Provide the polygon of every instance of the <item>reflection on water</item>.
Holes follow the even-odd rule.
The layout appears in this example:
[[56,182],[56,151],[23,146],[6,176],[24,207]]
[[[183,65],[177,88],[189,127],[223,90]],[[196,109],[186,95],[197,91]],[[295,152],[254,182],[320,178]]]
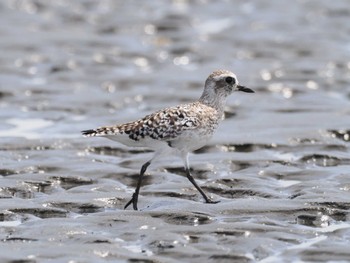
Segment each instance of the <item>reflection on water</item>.
[[[1,36],[0,75],[0,189],[1,261],[78,261],[85,262],[114,261],[157,262],[177,260],[196,262],[223,262],[348,261],[349,220],[349,94],[350,74],[348,1],[215,1],[60,1],[6,1],[0,3]],[[139,202],[140,212],[122,209],[132,193],[141,165],[150,155],[148,149],[131,149],[100,138],[88,140],[81,138],[80,131],[92,127],[130,121],[161,108],[195,100],[201,95],[204,78],[217,68],[226,68],[235,72],[240,82],[256,91],[254,95],[235,94],[228,99],[224,121],[212,141],[190,157],[193,173],[202,187],[218,204],[205,204],[186,178],[180,159],[166,157],[153,165],[146,175]]]

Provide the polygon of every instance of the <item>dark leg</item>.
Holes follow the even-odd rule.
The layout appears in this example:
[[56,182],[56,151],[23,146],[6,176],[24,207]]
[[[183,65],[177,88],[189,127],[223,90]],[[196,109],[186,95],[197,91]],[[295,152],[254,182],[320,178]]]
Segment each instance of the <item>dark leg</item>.
[[151,161],[149,161],[144,164],[143,165],[140,172],[138,179],[138,182],[135,191],[132,196],[131,200],[124,206],[124,210],[125,209],[132,203],[133,204],[133,208],[134,210],[138,210],[137,206],[139,191],[142,183],[142,179],[145,172],[147,168],[151,163]]
[[191,174],[188,168],[185,168],[186,173],[187,177],[189,180],[201,194],[202,195],[206,202],[207,203],[217,203],[220,201],[214,201],[209,198],[200,187],[201,186],[198,186]]

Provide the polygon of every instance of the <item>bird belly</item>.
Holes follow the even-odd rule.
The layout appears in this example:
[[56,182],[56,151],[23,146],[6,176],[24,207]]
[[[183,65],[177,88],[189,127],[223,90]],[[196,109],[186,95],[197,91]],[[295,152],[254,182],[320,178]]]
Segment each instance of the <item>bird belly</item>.
[[206,145],[211,138],[213,134],[207,134],[203,135],[195,133],[189,133],[187,134],[185,133],[183,134],[177,138],[171,141],[170,142],[171,147],[178,149],[181,152],[190,152],[198,149]]
[[136,140],[131,139],[127,134],[116,134],[114,135],[107,135],[102,137],[104,137],[114,141],[116,141],[124,145],[131,147],[139,147],[148,148],[156,151],[157,150],[165,148],[169,148],[169,146],[167,142],[154,139],[147,137]]

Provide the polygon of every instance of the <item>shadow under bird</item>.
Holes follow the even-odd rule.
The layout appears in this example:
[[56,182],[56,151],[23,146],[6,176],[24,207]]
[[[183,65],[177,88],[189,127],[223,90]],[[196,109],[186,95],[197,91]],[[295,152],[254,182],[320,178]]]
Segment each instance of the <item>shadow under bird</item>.
[[145,147],[154,150],[154,154],[152,158],[143,164],[140,171],[136,188],[129,202],[125,205],[124,210],[133,203],[133,209],[137,210],[138,197],[144,173],[150,164],[157,158],[170,153],[175,154],[181,157],[184,163],[184,168],[188,179],[204,198],[206,203],[215,203],[219,202],[210,199],[196,182],[190,172],[189,162],[188,158],[189,152],[196,150],[204,146],[212,136],[218,126],[219,122],[223,119],[224,109],[227,97],[234,91],[240,91],[250,93],[254,93],[254,91],[244,86],[239,85],[236,75],[230,71],[224,70],[216,70],[206,79],[203,92],[201,96],[197,101],[163,109],[148,115],[143,118],[136,121],[118,125],[108,126],[82,131],[82,134],[87,137],[91,137],[96,136],[105,137],[131,147]]

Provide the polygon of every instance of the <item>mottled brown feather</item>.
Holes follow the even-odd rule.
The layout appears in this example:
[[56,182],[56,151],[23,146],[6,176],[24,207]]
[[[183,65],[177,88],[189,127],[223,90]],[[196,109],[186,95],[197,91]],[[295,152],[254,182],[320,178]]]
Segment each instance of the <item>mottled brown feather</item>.
[[128,134],[129,138],[136,141],[146,137],[149,137],[153,139],[168,141],[180,136],[184,131],[205,129],[211,126],[215,129],[220,119],[217,111],[213,108],[195,101],[194,103],[186,104],[160,110],[143,118],[136,121],[119,125],[102,127],[92,130],[83,131],[83,135],[88,136],[108,136],[120,134]]

